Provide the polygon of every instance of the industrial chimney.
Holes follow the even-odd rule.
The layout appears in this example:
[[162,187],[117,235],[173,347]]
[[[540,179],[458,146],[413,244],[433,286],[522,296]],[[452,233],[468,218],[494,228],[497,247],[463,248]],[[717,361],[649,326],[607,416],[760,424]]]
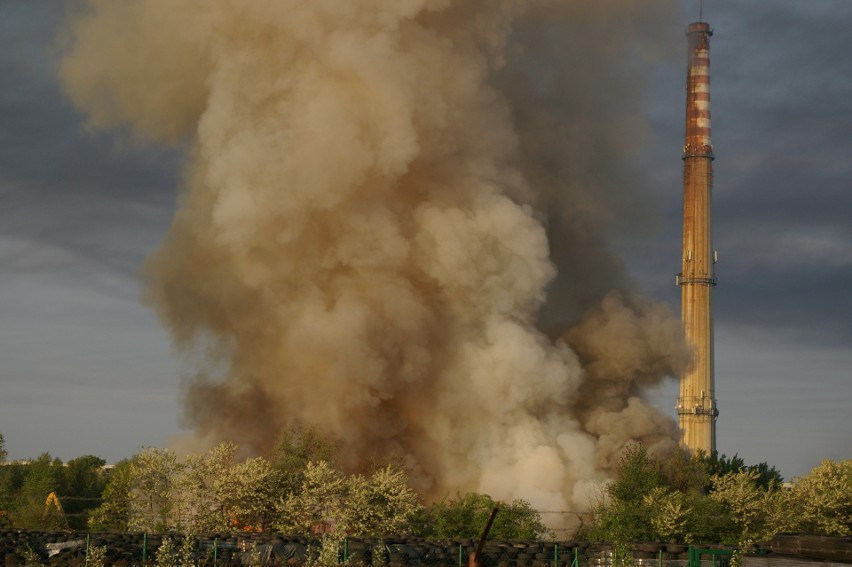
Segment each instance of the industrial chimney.
[[712,34],[709,24],[701,21],[688,25],[686,34],[688,39],[688,63],[686,87],[686,120],[684,149],[682,270],[676,280],[681,289],[683,329],[692,354],[680,380],[680,394],[677,405],[682,445],[692,451],[702,450],[708,454],[716,450],[715,424],[718,413],[714,392],[714,349],[712,307],[712,291],[717,282],[714,274],[715,252],[712,245],[711,224],[712,163],[714,158],[710,135],[710,79],[709,40]]

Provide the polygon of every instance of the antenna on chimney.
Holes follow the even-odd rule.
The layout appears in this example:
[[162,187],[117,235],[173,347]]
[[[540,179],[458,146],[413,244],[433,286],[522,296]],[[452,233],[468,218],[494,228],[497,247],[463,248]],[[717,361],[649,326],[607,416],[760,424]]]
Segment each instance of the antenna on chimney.
[[699,21],[703,21],[703,0],[700,0],[699,5]]

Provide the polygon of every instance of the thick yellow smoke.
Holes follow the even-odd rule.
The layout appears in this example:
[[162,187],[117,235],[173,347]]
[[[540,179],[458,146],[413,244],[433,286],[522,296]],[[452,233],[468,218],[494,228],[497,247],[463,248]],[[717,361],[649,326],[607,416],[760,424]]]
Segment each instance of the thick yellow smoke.
[[[615,136],[611,121],[549,111],[561,105],[535,98],[533,81],[556,82],[567,100],[592,101],[600,114],[628,121],[629,93],[606,97],[589,91],[605,68],[618,77],[633,54],[624,44],[649,47],[653,42],[628,31],[646,23],[632,17],[671,9],[669,0],[648,0],[641,11],[630,2],[568,1],[531,7],[521,0],[123,0],[89,0],[70,19],[73,40],[61,69],[68,92],[96,128],[129,125],[139,138],[189,145],[187,174],[172,227],[145,267],[149,299],[183,350],[196,353],[197,375],[186,384],[186,416],[201,441],[233,440],[258,452],[266,449],[283,426],[306,422],[343,440],[345,466],[356,468],[372,457],[402,456],[421,489],[434,496],[474,489],[500,499],[526,498],[538,509],[582,509],[592,482],[606,478],[623,445],[634,438],[662,451],[673,446],[677,427],[643,400],[641,390],[673,374],[683,355],[678,322],[665,310],[620,292],[624,281],[597,232],[620,179],[605,168],[617,169],[629,123]],[[531,54],[547,43],[535,31],[562,20],[576,37],[557,38],[578,75],[574,83],[513,48],[530,41]],[[560,309],[557,332],[546,334],[538,329],[549,286]],[[547,165],[561,139],[572,141],[558,166]],[[560,237],[553,261],[547,235]]]

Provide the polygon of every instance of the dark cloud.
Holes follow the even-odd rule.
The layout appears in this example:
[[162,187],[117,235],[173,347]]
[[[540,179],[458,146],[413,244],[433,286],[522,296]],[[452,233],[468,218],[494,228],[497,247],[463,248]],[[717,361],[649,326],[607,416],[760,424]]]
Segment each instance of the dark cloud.
[[852,301],[846,300],[852,280],[852,229],[849,223],[852,141],[852,79],[848,57],[852,44],[848,31],[852,18],[852,8],[849,4],[780,2],[768,7],[764,3],[748,2],[730,6],[720,4],[713,46],[713,82],[714,142],[716,146],[715,223],[716,242],[723,260],[718,267],[721,282],[718,295],[719,319],[739,325],[758,325],[799,330],[799,340],[815,344],[825,341],[840,344],[852,342]]
[[[56,72],[56,39],[65,13],[62,2],[4,2],[0,38],[0,77],[5,77],[0,95],[0,238],[9,240],[0,250],[1,273],[40,272],[58,271],[70,281],[91,281],[94,274],[110,270],[132,281],[145,254],[156,245],[170,220],[178,178],[179,152],[157,148],[142,148],[120,137],[88,134],[81,126],[81,120],[60,89]],[[126,290],[113,289],[108,292],[138,294],[134,285],[128,285]]]
[[[713,138],[716,150],[714,201],[715,243],[720,255],[716,293],[717,375],[721,410],[720,450],[778,465],[785,475],[802,474],[824,456],[849,456],[852,431],[843,411],[851,402],[843,376],[852,360],[852,241],[852,119],[852,3],[823,0],[716,0],[705,2],[705,16],[716,32],[712,40]],[[14,393],[6,388],[0,407],[0,429],[15,457],[31,456],[51,447],[44,437],[30,437],[25,411],[5,405],[17,399],[42,412],[61,406],[61,397],[45,394],[65,377],[90,394],[101,389],[108,396],[139,396],[151,409],[174,393],[179,381],[168,353],[165,336],[139,302],[138,268],[168,228],[180,179],[181,150],[137,146],[126,134],[90,134],[59,88],[56,72],[56,38],[67,9],[61,1],[0,0],[0,347],[3,385],[15,383]],[[684,26],[697,17],[697,2],[687,2],[665,41],[666,53],[630,53],[624,62],[641,57],[656,63],[652,74],[634,78],[645,82],[645,98],[624,102],[625,144],[635,147],[636,162],[613,170],[595,154],[596,142],[552,156],[563,173],[577,170],[603,188],[586,201],[612,227],[611,242],[589,242],[589,255],[612,244],[620,256],[600,255],[600,262],[624,262],[624,278],[678,310],[680,297],[673,276],[679,271],[685,47]],[[531,61],[527,75],[548,77],[543,83],[515,87],[569,92],[571,73],[601,86],[600,96],[618,97],[619,85],[605,70],[586,67],[581,52],[566,52],[564,64],[569,77],[549,76],[542,60]],[[535,122],[535,109],[518,119],[541,132],[581,126],[597,119],[595,100],[570,100],[556,125]],[[70,432],[62,440],[74,448],[64,458],[95,452],[110,442],[112,456],[135,450],[140,443],[124,426],[117,426],[94,446],[76,445]],[[171,417],[151,410],[157,424],[128,410],[105,418],[160,432]],[[74,430],[86,417],[65,407],[55,414],[65,421],[54,429]],[[558,43],[561,29],[555,26],[538,40]],[[594,293],[607,282],[589,281],[583,293]],[[629,200],[617,199],[626,184],[635,184]],[[155,393],[137,386],[152,374]],[[74,345],[79,355],[68,358],[67,344]]]

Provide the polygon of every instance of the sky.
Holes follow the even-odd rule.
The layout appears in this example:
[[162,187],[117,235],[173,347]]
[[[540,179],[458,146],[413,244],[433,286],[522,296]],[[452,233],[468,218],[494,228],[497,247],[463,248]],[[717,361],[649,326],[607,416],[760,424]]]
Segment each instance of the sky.
[[[786,479],[804,475],[823,459],[852,459],[852,209],[852,40],[852,4],[846,0],[706,0],[703,14],[715,31],[711,44],[714,163],[714,238],[719,257],[715,295],[717,447],[720,452],[775,466]],[[0,0],[0,427],[11,459],[31,458],[45,452],[65,460],[92,453],[112,463],[148,446],[162,447],[182,431],[180,384],[189,364],[173,352],[168,333],[140,299],[139,267],[160,242],[172,219],[181,172],[181,151],[135,144],[119,134],[86,131],[84,118],[64,95],[57,75],[56,36],[66,10],[59,1]],[[612,238],[639,290],[679,311],[680,296],[673,277],[680,269],[680,242],[684,64],[664,64],[654,70],[647,87],[649,138],[638,140],[649,177],[647,227]],[[671,30],[675,63],[685,58],[684,26],[697,18],[697,2],[680,2],[679,27]],[[673,417],[677,387],[674,381],[650,396]]]

